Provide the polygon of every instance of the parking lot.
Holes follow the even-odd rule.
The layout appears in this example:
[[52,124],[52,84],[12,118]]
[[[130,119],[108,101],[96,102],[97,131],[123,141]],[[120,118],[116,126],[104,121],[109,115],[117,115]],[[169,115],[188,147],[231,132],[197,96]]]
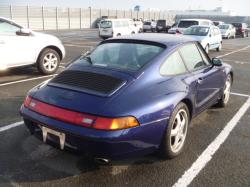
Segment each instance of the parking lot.
[[[30,135],[24,126],[21,118],[19,114],[19,109],[28,90],[52,76],[42,76],[37,72],[36,68],[28,67],[16,68],[0,74],[0,186],[37,186],[38,184],[42,186],[86,186],[171,186],[175,184],[178,186],[189,184],[186,179],[191,180],[190,186],[250,186],[250,110],[249,106],[250,88],[250,38],[238,38],[234,39],[223,40],[223,48],[221,52],[211,51],[210,57],[219,57],[225,62],[233,66],[234,70],[234,81],[230,103],[225,109],[212,108],[204,112],[192,121],[184,153],[172,160],[162,160],[154,154],[147,156],[114,161],[109,165],[101,165],[75,152],[66,151],[62,151],[50,145],[45,144],[41,141]],[[66,49],[66,58],[62,61],[59,72],[64,70],[65,66],[82,53],[89,50],[101,41],[98,37],[97,30],[91,29],[82,30],[60,31],[61,32],[52,31],[46,32],[58,36],[62,41]],[[202,157],[202,153],[208,149],[212,142],[216,142],[219,135],[226,139],[220,144],[215,144],[219,148],[211,148],[216,153],[207,155],[212,157]],[[197,159],[205,167],[199,168],[201,172],[196,172],[195,167]],[[224,127],[227,134],[230,133],[228,137],[222,134]],[[236,126],[231,129],[227,129],[233,122]],[[187,176],[183,174],[187,171]]]

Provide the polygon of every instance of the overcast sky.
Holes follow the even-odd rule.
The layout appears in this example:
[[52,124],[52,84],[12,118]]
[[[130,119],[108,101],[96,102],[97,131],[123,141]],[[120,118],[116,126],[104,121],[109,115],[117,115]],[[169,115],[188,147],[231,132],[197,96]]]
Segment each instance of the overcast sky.
[[122,9],[131,9],[136,5],[140,5],[142,9],[147,10],[145,9],[152,8],[157,8],[163,10],[172,10],[195,9],[213,9],[223,4],[228,10],[233,10],[239,15],[250,15],[250,0],[0,0],[0,4],[25,5],[35,5],[42,6],[40,5],[49,6],[72,7],[86,7],[90,6],[98,8]]

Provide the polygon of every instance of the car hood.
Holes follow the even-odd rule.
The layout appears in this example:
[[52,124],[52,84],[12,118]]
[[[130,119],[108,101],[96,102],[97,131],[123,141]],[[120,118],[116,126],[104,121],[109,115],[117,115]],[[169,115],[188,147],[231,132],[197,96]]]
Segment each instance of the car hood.
[[220,29],[221,33],[223,34],[228,32],[228,29]]
[[61,43],[61,41],[56,37],[52,35],[38,32],[32,31],[32,34],[35,36],[45,40],[46,41],[54,42],[58,42]]
[[207,36],[203,36],[191,35],[185,35],[188,36],[195,40],[200,42],[207,38]]
[[111,103],[113,99],[119,96],[135,79],[134,77],[127,73],[112,70],[108,69],[102,69],[97,67],[93,67],[74,65],[58,75],[38,88],[34,88],[31,94],[32,97],[43,102],[63,108],[80,112],[87,113],[95,115],[105,115],[109,116],[109,114],[105,113],[105,109],[109,103]]

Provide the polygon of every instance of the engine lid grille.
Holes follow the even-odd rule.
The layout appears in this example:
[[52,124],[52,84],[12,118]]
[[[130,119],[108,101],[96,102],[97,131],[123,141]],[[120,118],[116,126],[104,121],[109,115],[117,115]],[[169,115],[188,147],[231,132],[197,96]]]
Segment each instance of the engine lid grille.
[[51,86],[63,88],[87,93],[102,96],[109,96],[116,92],[119,89],[126,83],[126,81],[112,76],[96,73],[91,72],[66,70],[58,75],[50,81],[48,85]]

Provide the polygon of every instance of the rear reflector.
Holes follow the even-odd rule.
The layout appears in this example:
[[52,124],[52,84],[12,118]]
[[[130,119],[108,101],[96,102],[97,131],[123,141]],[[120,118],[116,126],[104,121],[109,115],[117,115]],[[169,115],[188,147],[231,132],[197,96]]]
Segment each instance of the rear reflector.
[[32,98],[29,96],[27,96],[24,102],[24,106],[29,109],[42,115],[73,124],[86,127],[89,127],[102,130],[118,130],[125,129],[137,126],[139,126],[139,124],[135,117],[129,116],[130,117],[112,118],[107,118],[90,115],[61,108],[42,102]]

